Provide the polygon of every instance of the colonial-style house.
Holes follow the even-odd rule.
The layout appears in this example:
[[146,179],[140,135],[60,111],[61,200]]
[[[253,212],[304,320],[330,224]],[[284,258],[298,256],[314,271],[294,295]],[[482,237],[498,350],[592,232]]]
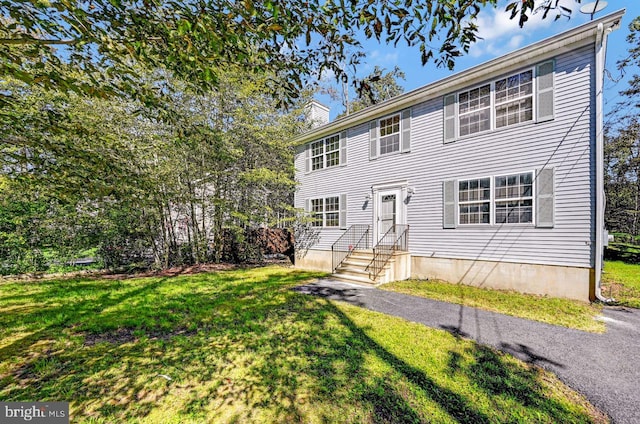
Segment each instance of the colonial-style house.
[[[313,237],[300,241],[296,267],[330,271],[338,278],[373,284],[392,280],[437,278],[452,282],[586,300],[600,296],[603,245],[607,242],[604,227],[603,158],[603,80],[607,34],[619,26],[624,9],[337,120],[323,124],[297,138],[296,177],[298,184],[294,205],[307,211]],[[315,117],[326,115],[326,109],[315,109]]]

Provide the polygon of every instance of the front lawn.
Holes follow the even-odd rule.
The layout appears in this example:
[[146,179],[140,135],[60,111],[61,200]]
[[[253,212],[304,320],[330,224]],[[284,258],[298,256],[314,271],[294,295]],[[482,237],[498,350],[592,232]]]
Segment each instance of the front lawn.
[[289,289],[316,276],[311,273],[271,267],[185,276],[126,279],[75,279],[0,283],[0,401],[66,400],[71,402],[72,422],[110,423],[117,422],[164,423],[239,422],[314,423],[452,422],[474,423],[507,422],[606,422],[606,418],[551,374],[525,364],[509,356],[441,331],[359,308],[298,293]]
[[474,287],[462,284],[456,284],[438,280],[407,280],[384,285],[379,288],[384,289],[482,309],[509,315],[590,332],[603,333],[606,328],[604,323],[596,319],[603,308],[599,305],[565,299],[523,294],[517,292]]

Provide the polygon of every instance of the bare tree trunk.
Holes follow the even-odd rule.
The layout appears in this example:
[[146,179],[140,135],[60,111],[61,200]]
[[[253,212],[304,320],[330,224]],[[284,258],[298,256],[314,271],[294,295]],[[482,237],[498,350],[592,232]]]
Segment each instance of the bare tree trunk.
[[158,242],[157,238],[154,233],[153,228],[155,224],[152,226],[151,220],[145,216],[147,215],[145,208],[142,212],[146,225],[147,231],[147,235],[149,238],[150,243],[152,247],[154,259],[154,264],[157,266],[161,266],[161,262],[160,251],[158,246]]
[[214,253],[216,262],[220,262],[222,259],[223,246],[224,240],[222,228],[223,226],[223,208],[221,204],[223,203],[223,189],[222,178],[219,173],[216,179],[216,191],[214,205],[214,211],[212,223],[212,229],[214,233]]
[[172,216],[172,210],[170,201],[165,200],[161,206],[161,207],[164,212],[163,214],[165,217],[163,221],[163,225],[169,240],[165,254],[165,267],[169,267],[170,257],[172,252],[177,252],[177,248],[178,244],[177,238],[175,230],[175,221]]
[[189,196],[188,202],[189,204],[190,226],[193,236],[192,240],[189,241],[192,247],[192,260],[195,264],[200,262],[200,246],[199,226],[197,221],[195,199],[195,193],[192,181],[187,181],[187,188]]
[[640,180],[636,180],[636,186],[635,201],[633,215],[633,225],[631,229],[631,233],[633,237],[632,243],[635,243],[635,240],[638,235],[638,215],[640,212]]

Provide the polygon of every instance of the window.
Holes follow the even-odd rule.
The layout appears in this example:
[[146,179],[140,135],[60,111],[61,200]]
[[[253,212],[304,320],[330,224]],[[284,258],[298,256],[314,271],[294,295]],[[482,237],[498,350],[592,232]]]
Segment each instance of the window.
[[534,224],[538,228],[554,228],[555,222],[555,186],[554,167],[545,167],[535,171],[507,174],[491,177],[461,180],[449,180],[443,181],[443,228],[450,229],[467,224]]
[[390,117],[379,120],[380,134],[380,155],[396,152],[400,150],[400,114],[397,114]]
[[531,223],[533,218],[533,173],[527,173],[517,174],[495,177],[495,223],[499,224],[506,223]]
[[339,227],[339,197],[330,197],[325,199],[325,227]]
[[340,165],[341,143],[341,139],[339,134],[336,134],[315,142],[311,143],[310,150],[310,170],[317,170],[334,166]]
[[315,227],[336,227],[340,226],[340,198],[336,196],[316,199],[311,199],[310,204],[310,211],[312,219],[311,224]]
[[467,91],[459,93],[458,100],[459,126],[460,136],[463,136],[489,130],[491,123],[491,85],[487,84],[480,87]]
[[526,69],[486,83],[477,87],[461,91],[444,96],[443,101],[443,138],[445,143],[454,141],[458,138],[522,123],[535,121],[539,123],[554,119],[554,82],[555,60],[539,63],[535,68]]
[[311,148],[311,156],[312,170],[322,169],[324,166],[324,140],[312,143]]
[[459,220],[460,224],[490,224],[490,209],[491,201],[490,178],[483,178],[481,179],[465,180],[459,181],[458,188]]
[[379,119],[375,119],[369,122],[369,158],[373,160],[380,157],[397,153],[407,153],[411,151],[411,131],[412,109],[408,108],[394,114]]
[[340,139],[339,135],[335,135],[325,139],[325,147],[326,167],[329,167],[339,165],[340,159]]
[[[460,225],[473,224],[482,224],[529,223],[533,223],[533,172],[499,176],[465,180],[458,181],[458,216]],[[493,184],[493,198],[492,195],[492,182]],[[491,221],[492,211],[494,217]]]
[[324,204],[323,206],[324,199],[311,199],[311,208],[312,222],[312,226],[317,227],[323,227],[323,218]]
[[533,71],[529,70],[512,76],[495,81],[495,112],[496,120],[495,127],[498,128],[523,122],[533,120]]

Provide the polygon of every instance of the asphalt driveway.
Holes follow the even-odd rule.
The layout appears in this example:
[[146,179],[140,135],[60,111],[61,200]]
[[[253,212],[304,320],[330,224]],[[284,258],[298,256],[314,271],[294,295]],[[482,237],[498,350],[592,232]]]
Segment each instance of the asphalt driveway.
[[324,279],[295,289],[301,292],[321,296],[329,299],[343,301],[372,310],[396,316],[434,328],[439,328],[514,355],[524,361],[554,372],[564,382],[587,397],[591,403],[609,415],[614,423],[629,424],[640,424],[640,310],[621,308],[605,308],[601,319],[607,323],[606,334],[594,334],[467,307],[328,279]]

